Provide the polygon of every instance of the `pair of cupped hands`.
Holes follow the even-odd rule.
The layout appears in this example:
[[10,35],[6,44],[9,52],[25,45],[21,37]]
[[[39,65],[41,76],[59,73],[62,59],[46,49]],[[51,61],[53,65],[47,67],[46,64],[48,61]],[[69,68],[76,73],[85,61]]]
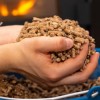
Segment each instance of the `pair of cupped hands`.
[[[16,42],[16,40],[19,34],[21,29],[23,26],[16,25],[14,26],[8,26],[0,27],[0,47],[2,48],[6,48],[10,56],[9,57],[10,60],[8,64],[11,67],[7,71],[11,71],[20,73],[28,77],[34,81],[38,82],[40,85],[49,86],[57,86],[67,84],[76,84],[81,83],[86,81],[94,71],[96,68],[98,63],[99,53],[96,52],[91,58],[89,63],[87,64],[85,69],[81,72],[77,71],[82,68],[88,52],[88,47],[89,43],[85,43],[83,46],[81,51],[79,55],[78,54],[75,58],[71,58],[63,62],[59,63],[52,63],[49,52],[55,52],[67,50],[73,47],[73,41],[70,39],[63,37],[47,37],[41,36],[43,37],[26,38],[19,42]],[[3,70],[5,71],[7,70]]]

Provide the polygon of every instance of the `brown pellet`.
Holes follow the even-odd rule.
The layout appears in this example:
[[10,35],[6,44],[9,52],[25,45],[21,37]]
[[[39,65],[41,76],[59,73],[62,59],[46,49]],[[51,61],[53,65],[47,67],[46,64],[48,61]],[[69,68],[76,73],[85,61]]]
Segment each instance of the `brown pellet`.
[[90,80],[90,79],[84,83],[73,85],[63,85],[56,87],[52,87],[51,89],[51,87],[47,89],[45,89],[41,87],[39,87],[41,86],[31,80],[25,78],[21,78],[19,79],[13,75],[8,76],[3,74],[1,74],[0,77],[0,96],[6,97],[17,98],[32,98],[30,99],[35,98],[35,99],[38,98],[46,98],[51,97],[58,96],[71,93],[79,92],[85,90],[87,90],[94,86],[100,86],[100,77],[96,78],[98,79]]

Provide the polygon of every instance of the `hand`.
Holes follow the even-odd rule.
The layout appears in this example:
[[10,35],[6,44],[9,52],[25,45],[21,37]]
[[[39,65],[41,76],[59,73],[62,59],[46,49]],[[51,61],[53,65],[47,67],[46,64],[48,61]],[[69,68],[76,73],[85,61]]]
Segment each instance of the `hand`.
[[14,64],[15,69],[14,71],[21,73],[27,76],[33,80],[43,85],[56,86],[66,84],[74,84],[78,83],[85,82],[93,72],[94,71],[96,67],[98,62],[99,55],[100,54],[96,53],[91,57],[90,63],[86,66],[86,69],[82,72],[75,72],[77,71],[81,68],[82,68],[88,52],[88,44],[86,44],[84,45],[82,50],[78,56],[74,58],[69,59],[64,62],[58,63],[52,63],[49,52],[55,51],[56,52],[66,50],[71,48],[73,44],[73,42],[69,39],[67,39],[63,37],[37,37],[28,39],[30,38],[25,39],[20,42],[19,41],[16,45],[17,48],[15,49],[18,51],[17,55],[17,59],[15,56],[15,66]]
[[24,26],[18,25],[15,25],[11,26],[6,26],[0,27],[0,45],[3,45],[4,44],[16,42],[16,40],[18,36],[18,33],[19,35],[21,28]]

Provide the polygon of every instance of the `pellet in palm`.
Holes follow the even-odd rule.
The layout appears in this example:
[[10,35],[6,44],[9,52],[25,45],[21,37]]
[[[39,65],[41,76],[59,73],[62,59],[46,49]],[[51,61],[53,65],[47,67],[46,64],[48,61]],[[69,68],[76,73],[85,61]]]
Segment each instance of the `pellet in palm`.
[[[95,51],[91,48],[91,44],[94,44],[95,43],[94,39],[90,36],[88,31],[81,27],[80,26],[78,22],[73,20],[66,19],[64,20],[62,19],[58,16],[52,16],[54,17],[42,18],[38,18],[34,17],[32,22],[28,23],[30,22],[25,22],[24,26],[21,31],[19,37],[18,36],[17,41],[21,41],[22,39],[27,38],[43,36],[48,36],[52,37],[59,36],[69,38],[73,40],[74,42],[74,46],[69,50],[64,51],[60,52],[50,52],[51,56],[52,62],[56,62],[58,63],[63,62],[68,59],[71,58],[75,58],[78,54],[79,56],[82,47],[85,43],[89,42],[89,49],[87,57],[85,63],[84,63],[85,65],[89,63],[91,55],[93,55]],[[60,54],[61,52],[62,54],[62,55]]]

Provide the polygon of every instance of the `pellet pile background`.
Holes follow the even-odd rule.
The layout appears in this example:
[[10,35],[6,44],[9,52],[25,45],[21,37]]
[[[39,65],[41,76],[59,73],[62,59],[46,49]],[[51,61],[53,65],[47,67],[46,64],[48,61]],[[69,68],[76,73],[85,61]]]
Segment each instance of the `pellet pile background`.
[[48,36],[52,37],[56,36],[60,36],[72,39],[74,42],[74,47],[69,50],[64,51],[60,52],[51,52],[51,58],[53,62],[62,62],[66,60],[67,59],[74,57],[79,54],[81,49],[82,45],[88,41],[89,41],[89,50],[86,61],[85,62],[85,66],[88,62],[89,64],[89,60],[91,56],[95,51],[93,49],[91,44],[94,43],[94,39],[90,36],[89,37],[89,32],[86,30],[80,27],[77,21],[67,19],[63,20],[59,17],[57,16],[53,16],[55,17],[43,18],[38,18],[34,17],[32,22],[31,23],[27,22],[25,22],[23,29],[22,29],[18,38],[17,41],[21,41],[22,39],[27,38],[43,36]]
[[71,93],[78,92],[83,90],[87,90],[93,86],[100,86],[100,76],[98,79],[94,80],[89,80],[85,83],[74,85],[65,85],[53,88],[51,88],[47,90],[44,89],[37,84],[32,81],[28,79],[21,78],[19,79],[14,76],[15,75],[8,76],[3,74],[1,75],[0,76],[0,96],[6,97],[19,98],[44,98],[58,96]]

